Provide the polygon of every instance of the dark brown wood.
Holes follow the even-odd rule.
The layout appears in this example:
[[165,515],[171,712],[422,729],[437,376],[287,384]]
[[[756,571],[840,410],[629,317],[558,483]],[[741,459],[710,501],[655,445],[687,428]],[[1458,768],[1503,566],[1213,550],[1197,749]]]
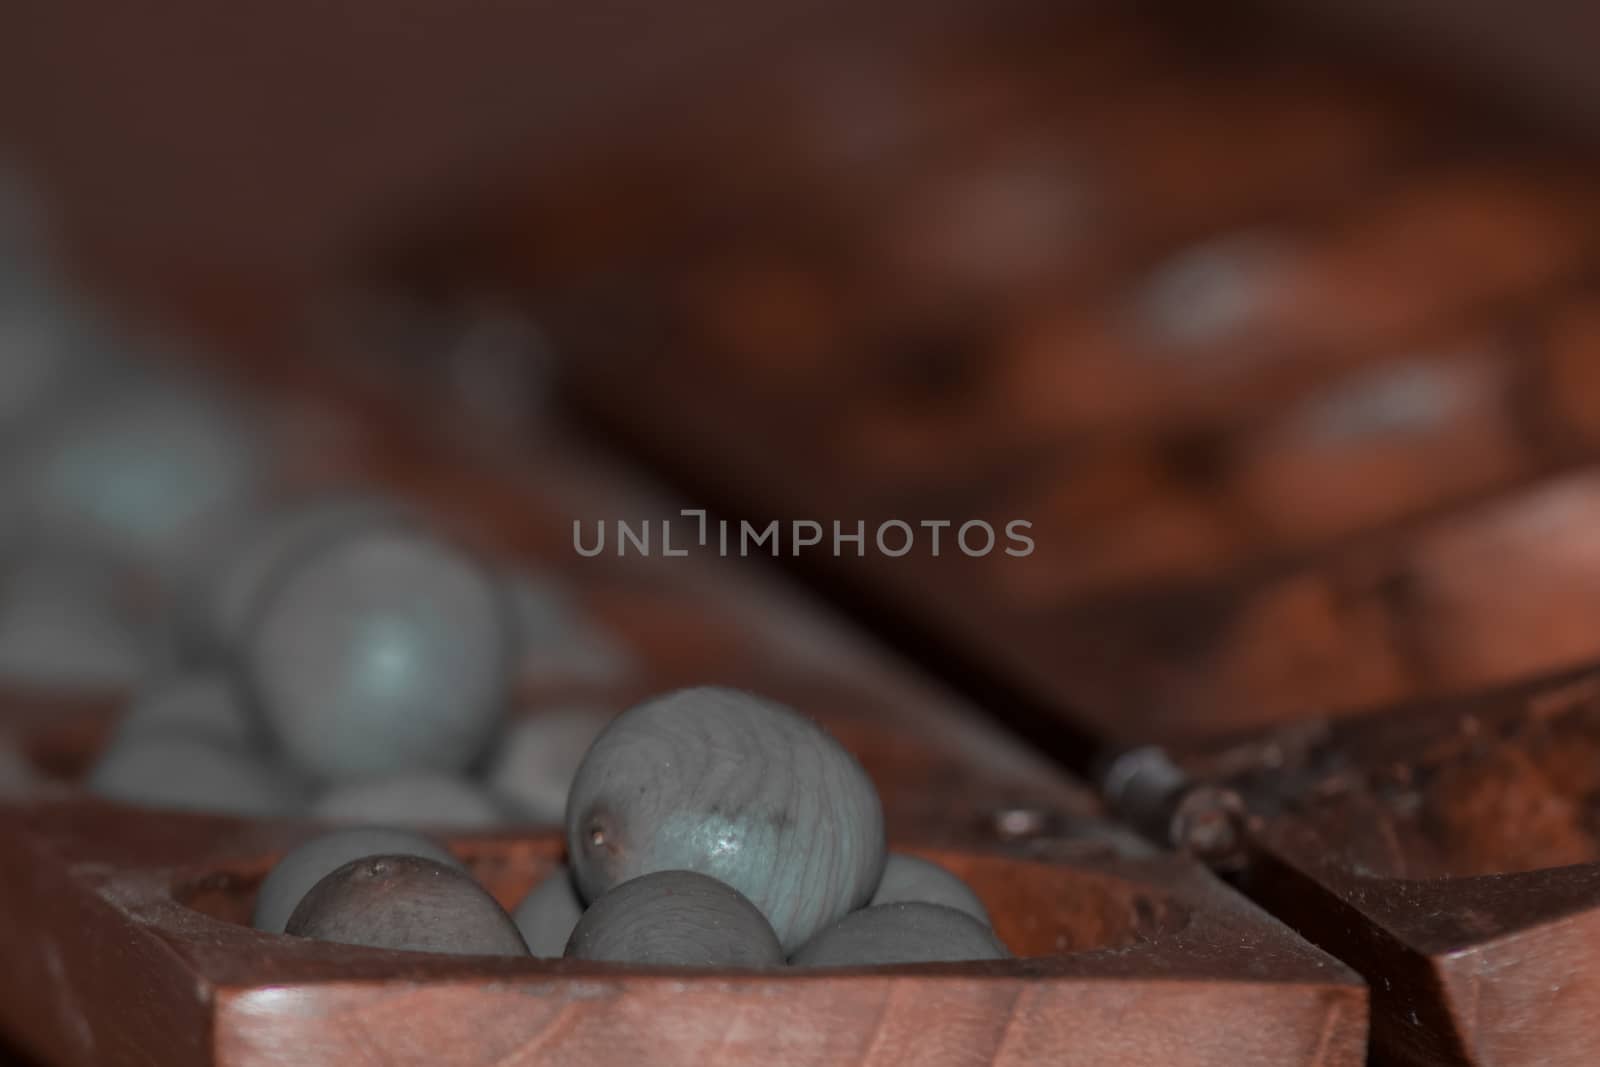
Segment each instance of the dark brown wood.
[[1591,7],[1548,0],[1531,5],[1514,18],[1492,1],[1460,3],[1443,0],[1408,0],[1399,4],[1302,1],[1270,8],[1275,16],[1314,18],[1329,28],[1357,33],[1365,47],[1406,51],[1411,61],[1427,61],[1459,78],[1471,74],[1487,100],[1513,97],[1519,105],[1536,105],[1562,127],[1592,138],[1600,131],[1600,111],[1595,110],[1600,84],[1580,42],[1592,39],[1600,26]]
[[1128,738],[1173,743],[1328,714],[1348,714],[1410,700],[1471,692],[1587,662],[1600,652],[1600,634],[1590,622],[1586,606],[1594,571],[1587,547],[1595,500],[1595,472],[1588,467],[1386,537],[1372,539],[1259,581],[1158,594],[1137,601],[1058,614],[1061,630],[1084,634],[1070,654],[1054,660],[1055,675],[1078,702],[1108,718],[1137,711],[1145,717]]
[[[1061,304],[1001,322],[1017,344],[990,336],[990,323],[934,321],[885,338],[844,323],[794,322],[822,300],[815,278],[778,258],[730,263],[723,312],[748,316],[750,326],[661,312],[673,341],[642,343],[633,356],[591,350],[571,365],[583,403],[682,470],[766,514],[788,511],[877,519],[913,513],[1031,519],[1043,535],[1035,559],[985,578],[996,595],[1029,610],[1161,583],[1197,583],[1217,573],[1304,556],[1356,532],[1494,492],[1594,455],[1593,294],[1529,286],[1511,307],[1484,300],[1465,279],[1450,291],[1454,309],[1367,343],[1350,312],[1373,305],[1379,293],[1350,294],[1351,308],[1325,312],[1326,337],[1291,336],[1264,323],[1243,338],[1261,351],[1248,370],[1192,368],[1200,353],[1164,360],[1139,355],[1109,336],[1110,316]],[[1503,263],[1502,251],[1462,249],[1445,231],[1421,240],[1427,254]],[[1378,257],[1351,269],[1364,286],[1414,267]],[[621,299],[609,312],[622,324],[649,314]],[[796,344],[838,355],[801,366]],[[1101,426],[1093,433],[1073,430],[1075,406]],[[730,455],[727,442],[752,438],[765,446]],[[1373,221],[1374,234],[1391,230],[1396,217]],[[1420,315],[1409,291],[1396,305]]]
[[1600,903],[1600,845],[1593,808],[1600,762],[1600,676],[1591,670],[1472,699],[1299,730],[1193,759],[1191,768],[1236,787],[1253,813],[1245,887],[1268,908],[1363,972],[1373,986],[1375,1043],[1390,1064],[1429,1066],[1538,1063],[1559,1067],[1591,1062],[1590,1039],[1600,1008],[1600,976],[1592,965]]
[[[503,207],[487,269],[502,286],[531,286],[571,354],[568,391],[596,420],[736,519],[878,524],[889,519],[1032,523],[1030,556],[933,554],[926,533],[905,558],[812,552],[798,562],[1111,746],[1230,731],[1474,687],[1575,661],[1600,648],[1584,625],[1542,625],[1538,639],[1488,637],[1501,605],[1532,613],[1530,585],[1487,578],[1476,560],[1519,525],[1485,499],[1581,467],[1596,456],[1595,298],[1592,280],[1600,223],[1582,159],[1552,144],[1480,132],[1477,145],[1405,126],[1397,140],[1358,136],[1361,90],[1333,91],[1309,112],[1295,92],[1250,94],[1255,79],[1287,76],[1251,46],[1237,65],[1175,62],[1153,75],[1149,57],[1176,49],[1146,23],[1105,19],[1082,48],[1110,58],[1059,74],[1018,41],[984,41],[996,90],[950,58],[898,72],[902,123],[923,138],[858,163],[828,184],[792,161],[785,196],[764,195],[759,180],[696,189],[683,180],[652,200],[597,181],[598,199],[676,208],[612,232],[572,222],[602,250],[587,262],[570,241],[540,242],[560,221]],[[1057,191],[1068,177],[1034,155],[1078,143],[1050,105],[1117,131],[1140,126],[1118,110],[1149,99],[1170,158],[1135,169],[1184,175],[1182,89],[1220,86],[1242,128],[1272,107],[1352,148],[1347,194],[1285,214],[1258,204],[1234,218],[1225,197],[1255,181],[1301,188],[1273,170],[1290,144],[1272,138],[1258,155],[1225,148],[1229,175],[1191,188],[1192,205],[1124,181],[1117,185],[1140,210],[1094,217],[1133,254],[1099,256],[1088,276],[1070,266],[1079,245],[1061,236],[1038,264],[1010,245],[1025,273],[992,286],[980,279],[899,278],[876,235],[900,226],[910,261],[936,264],[937,226],[1002,217],[979,202],[931,208],[915,223],[897,221],[902,206],[1004,173],[1011,207],[1049,200],[1021,195],[1030,175]],[[1190,297],[1224,322],[1153,340],[1129,320],[1150,312],[1149,274],[1208,247],[1246,277],[1216,267]],[[1391,117],[1449,108],[1417,86],[1376,80]],[[984,124],[930,104],[953,84],[992,106]],[[680,144],[660,167],[692,174],[728,144]],[[1530,550],[1517,565],[1573,589],[1584,564],[1543,563]],[[1164,212],[1188,206],[1206,221],[1162,231]],[[1422,530],[1406,542],[1368,536],[1410,522]],[[1132,148],[1090,141],[1114,167]],[[1121,92],[1143,78],[1171,91]],[[1054,27],[1060,49],[1077,48],[1068,28]]]
[[[245,4],[222,15],[202,3],[171,2],[138,18],[101,18],[91,5],[21,2],[8,6],[0,46],[0,147],[42,179],[73,228],[115,259],[119,280],[138,288],[163,271],[263,269],[278,278],[335,269],[352,250],[421,210],[435,208],[442,192],[476,184],[489,162],[517,149],[556,167],[634,128],[680,123],[706,93],[721,94],[751,66],[816,35],[872,26],[939,24],[960,3],[880,4],[869,10],[818,0],[747,6],[713,1],[668,11],[632,1],[578,7],[474,0],[452,6],[396,8],[360,2]],[[65,57],[98,71],[107,92],[94,94],[63,75]]]
[[[1305,41],[1220,51],[1123,4],[1052,5],[1022,0],[969,9],[960,26],[929,27],[894,19],[791,42],[787,51],[743,72],[738,91],[701,100],[691,122],[642,127],[599,156],[558,167],[534,155],[503,158],[485,193],[448,215],[430,252],[475,250],[498,268],[530,271],[557,288],[591,285],[600,273],[699,258],[830,251],[859,268],[876,302],[946,293],[995,298],[999,287],[1056,287],[1067,278],[1095,279],[1152,253],[1152,243],[1257,219],[1263,212],[1290,217],[1352,201],[1414,158],[1458,143],[1464,127],[1392,78],[1358,82]],[[968,224],[974,214],[1010,198],[1017,210],[991,231]]]
[[[1258,558],[1263,541],[1279,541],[1266,520],[1223,494],[1174,489],[1158,453],[1074,477],[1072,462],[1013,468],[1020,490],[1001,484],[980,493],[853,474],[790,429],[785,408],[746,402],[717,407],[728,396],[653,380],[625,415],[626,424],[726,499],[743,500],[757,519],[819,517],[875,528],[881,520],[1029,520],[1037,547],[1030,557],[931,555],[927,537],[904,559],[808,556],[817,572],[865,586],[895,614],[1019,683],[1028,693],[1115,744],[1219,734],[1325,712],[1354,711],[1425,695],[1461,692],[1584,661],[1600,650],[1587,607],[1593,576],[1587,542],[1594,514],[1594,474],[1581,465],[1497,498],[1476,498],[1487,489],[1577,461],[1592,448],[1589,310],[1576,304],[1552,322],[1549,348],[1445,361],[1453,384],[1476,395],[1437,436],[1388,449],[1376,441],[1319,457],[1314,448],[1294,451],[1292,421],[1270,422],[1256,440],[1256,495],[1281,507],[1279,530],[1292,531],[1298,515],[1344,507],[1336,524],[1416,521],[1388,538],[1365,534],[1319,556]],[[1091,588],[1159,570],[1185,581],[1116,593]],[[1526,403],[1547,445],[1527,446],[1518,408]],[[954,479],[967,456],[929,447],[927,464],[948,453]],[[1252,567],[1210,578],[1217,568],[1254,557]],[[1440,513],[1453,493],[1472,506]],[[625,392],[612,380],[608,401]]]

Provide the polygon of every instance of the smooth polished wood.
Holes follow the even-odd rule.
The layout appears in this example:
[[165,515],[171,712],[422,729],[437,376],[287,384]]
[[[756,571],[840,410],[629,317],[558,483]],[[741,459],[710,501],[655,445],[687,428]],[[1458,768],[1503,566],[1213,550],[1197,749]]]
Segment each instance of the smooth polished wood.
[[[1364,991],[1344,970],[1183,859],[1097,856],[1070,841],[1046,840],[973,851],[912,849],[961,875],[983,898],[1000,934],[1022,960],[841,973],[653,971],[577,962],[452,958],[349,948],[260,933],[245,927],[254,887],[278,853],[254,851],[307,830],[196,817],[179,823],[105,809],[86,819],[83,804],[66,799],[0,815],[8,844],[31,840],[37,865],[28,878],[5,882],[8,910],[36,914],[48,894],[80,920],[70,928],[7,928],[7,957],[42,969],[46,983],[7,983],[8,1013],[39,1051],[64,1062],[143,1063],[158,1049],[163,1063],[447,1062],[484,1065],[522,1058],[553,1062],[758,1063],[968,1063],[1145,1063],[1158,1056],[1175,1064],[1360,1064],[1364,1055]],[[513,838],[459,838],[452,847],[503,903],[514,903],[560,857],[560,838],[547,833]],[[1240,978],[1249,986],[1250,1012],[1239,1012]],[[1240,943],[1250,946],[1247,974],[1237,973]],[[112,995],[120,987],[145,991],[139,998]]]

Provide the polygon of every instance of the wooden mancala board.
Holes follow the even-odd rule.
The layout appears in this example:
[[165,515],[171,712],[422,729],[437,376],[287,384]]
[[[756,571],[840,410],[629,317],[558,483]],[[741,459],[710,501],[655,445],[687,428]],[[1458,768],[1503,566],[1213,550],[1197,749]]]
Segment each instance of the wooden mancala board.
[[[1536,680],[1600,659],[1595,534],[1600,507],[1600,302],[1594,160],[1429,84],[1307,45],[1161,27],[1141,12],[998,19],[988,35],[812,56],[698,117],[701,141],[672,137],[552,185],[540,176],[402,267],[430,283],[521,294],[566,351],[566,394],[600,426],[735,524],[780,521],[780,556],[956,677],[1027,737],[1102,781],[1120,814],[1238,876],[1261,902],[1364,974],[1373,989],[1375,1059],[1399,1065],[1589,1065],[1600,1020],[1600,955],[1586,931],[1600,916],[1591,701],[1584,686]],[[959,550],[958,528],[1030,521],[1031,554]],[[822,522],[823,543],[794,553],[795,522]],[[936,553],[926,521],[950,523]],[[832,541],[831,522],[866,542]]]
[[[653,970],[576,962],[438,956],[357,948],[253,931],[248,924],[255,889],[278,855],[320,829],[316,824],[155,812],[94,799],[73,783],[105,737],[124,695],[11,694],[0,717],[6,756],[32,782],[12,784],[1,806],[0,1026],[9,1039],[44,1062],[87,1065],[540,1064],[1135,1064],[1357,1067],[1366,1055],[1367,993],[1358,976],[1293,933],[1190,858],[1159,849],[1108,817],[1091,791],[994,728],[948,691],[917,679],[874,643],[759,569],[707,556],[582,558],[573,551],[572,521],[641,521],[677,512],[672,501],[549,430],[520,452],[467,447],[441,427],[437,396],[409,405],[396,389],[369,390],[329,369],[365,365],[300,348],[293,360],[274,350],[240,362],[241,379],[299,435],[317,425],[317,448],[286,442],[286,483],[381,486],[505,564],[559,575],[589,618],[619,641],[624,667],[572,677],[547,660],[531,663],[521,686],[519,715],[580,701],[621,708],[653,692],[706,681],[742,686],[791,703],[830,729],[866,766],[882,794],[892,845],[940,861],[975,887],[1016,960],[817,972]],[[563,857],[560,828],[530,826],[442,838],[502,903],[511,906]]]

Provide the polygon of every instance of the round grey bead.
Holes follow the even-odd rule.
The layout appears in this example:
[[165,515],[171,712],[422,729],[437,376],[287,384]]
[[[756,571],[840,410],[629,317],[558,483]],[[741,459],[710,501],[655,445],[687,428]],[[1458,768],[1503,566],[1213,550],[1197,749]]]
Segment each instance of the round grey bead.
[[576,773],[592,743],[614,717],[611,713],[594,708],[578,707],[541,711],[513,723],[492,751],[486,776],[488,787],[517,816],[534,822],[559,825],[563,822],[568,794]]
[[560,958],[584,910],[568,867],[562,866],[556,869],[527,894],[513,912],[513,917],[531,952],[535,957]]
[[333,787],[319,797],[310,809],[313,817],[335,822],[462,829],[482,829],[496,826],[504,822],[504,814],[491,797],[472,782],[451,776],[423,773],[353,782]]
[[163,575],[176,574],[250,514],[258,504],[265,486],[265,453],[251,420],[215,390],[173,381],[145,381],[106,391],[40,436],[21,457],[19,487],[27,520],[38,535],[111,556]]
[[222,557],[221,564],[207,580],[195,609],[200,617],[189,622],[194,637],[204,648],[227,652],[237,649],[245,637],[251,617],[269,591],[278,572],[301,556],[344,534],[371,527],[403,525],[408,519],[400,504],[372,494],[340,493],[299,502],[261,521]]
[[368,530],[337,540],[290,567],[264,602],[245,644],[244,666],[268,726],[292,761],[313,775],[330,780],[374,777],[414,771],[458,772],[474,760],[494,731],[509,698],[509,630],[497,588],[477,563],[449,545],[415,530]]
[[321,879],[351,861],[379,855],[413,855],[462,870],[462,865],[442,846],[424,836],[396,829],[365,827],[326,833],[305,841],[286,854],[271,870],[258,889],[252,923],[256,929],[282,934],[292,913],[304,897]]
[[200,673],[171,679],[143,691],[132,701],[118,723],[113,743],[119,745],[145,738],[174,736],[188,737],[238,752],[247,753],[261,748],[262,740],[257,723],[243,703],[234,680],[220,673]]
[[566,956],[586,960],[660,966],[782,967],[785,958],[776,935],[759,910],[736,890],[712,878],[686,871],[658,871],[619,885],[595,901],[576,924],[566,950]]
[[882,879],[870,902],[870,906],[894,903],[916,902],[942,905],[966,913],[986,925],[990,925],[989,915],[980,899],[966,883],[936,863],[906,854],[890,852]]
[[787,952],[868,900],[880,881],[885,855],[883,812],[872,782],[853,757],[817,725],[776,702],[735,690],[708,687],[679,690],[624,711],[594,742],[574,781],[566,815],[568,847],[581,894],[591,902],[615,885],[659,870],[690,870],[713,877],[741,892],[768,918]]
[[1005,959],[1010,955],[988,927],[961,911],[939,905],[923,903],[898,903],[870,907],[853,913],[816,936],[791,958],[794,966],[817,967],[876,966]]
[[357,858],[329,873],[306,893],[286,923],[286,934],[372,948],[458,955],[527,956],[527,948],[510,917],[486,891],[459,869],[416,856],[392,855]]

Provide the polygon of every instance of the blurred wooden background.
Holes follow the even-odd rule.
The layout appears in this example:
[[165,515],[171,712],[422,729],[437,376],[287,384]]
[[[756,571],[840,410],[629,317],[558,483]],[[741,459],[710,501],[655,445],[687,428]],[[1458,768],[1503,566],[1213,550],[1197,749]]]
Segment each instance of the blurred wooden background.
[[[737,93],[748,73],[820,40],[899,39],[940,21],[987,17],[996,5],[891,2],[863,6],[823,0],[661,5],[619,0],[580,4],[479,0],[448,3],[285,0],[216,4],[187,0],[132,6],[72,0],[8,0],[0,14],[0,145],[35,174],[100,268],[128,290],[145,290],[167,276],[244,277],[288,287],[344,269],[353,250],[456,208],[510,159],[555,167],[598,143],[694,118],[695,109]],[[1379,48],[1455,70],[1474,70],[1503,93],[1523,92],[1558,115],[1592,122],[1600,117],[1600,69],[1591,60],[1600,20],[1594,5],[1548,0],[1527,4],[1296,0],[1294,14],[1354,28]],[[1261,17],[1207,4],[1186,17],[1228,29]]]

